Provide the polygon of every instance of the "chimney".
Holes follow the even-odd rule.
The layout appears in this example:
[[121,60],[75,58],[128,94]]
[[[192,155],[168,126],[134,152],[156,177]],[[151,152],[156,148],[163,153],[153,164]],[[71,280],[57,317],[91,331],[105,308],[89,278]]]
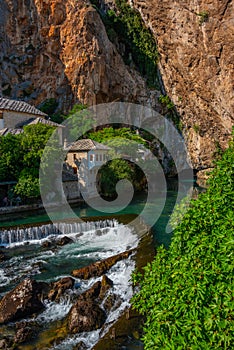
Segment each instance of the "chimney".
[[3,129],[4,129],[4,122],[3,115],[3,111],[0,111],[0,130]]

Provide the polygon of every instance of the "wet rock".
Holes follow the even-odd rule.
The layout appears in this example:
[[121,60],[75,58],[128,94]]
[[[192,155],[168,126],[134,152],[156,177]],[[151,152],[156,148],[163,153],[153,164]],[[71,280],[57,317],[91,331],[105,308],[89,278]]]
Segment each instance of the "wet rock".
[[118,295],[114,294],[109,294],[105,300],[103,306],[107,313],[108,312],[112,309],[112,310],[116,309],[120,306],[122,302],[120,297]]
[[45,248],[50,248],[54,245],[53,244],[52,242],[47,240],[48,241],[44,241],[42,244],[42,247]]
[[92,288],[90,288],[79,296],[80,301],[82,298],[83,300],[92,299],[92,300],[98,298],[101,290],[101,282],[99,281],[95,282],[91,287]]
[[95,330],[101,328],[104,323],[106,319],[106,315],[104,311],[98,306],[98,304],[90,299],[84,300],[79,299],[73,306],[68,315],[68,328],[69,332],[73,334],[81,332],[87,332]]
[[9,322],[17,320],[24,317],[27,317],[44,309],[44,306],[41,300],[43,296],[45,287],[47,286],[47,284],[38,282],[29,278],[27,278],[11,291],[6,294],[0,301],[0,324]]
[[71,289],[73,288],[75,281],[73,278],[69,277],[65,277],[56,282],[52,283],[52,288],[48,294],[48,298],[53,301],[56,300],[58,300],[63,294],[66,290]]
[[113,287],[113,281],[110,279],[105,275],[102,277],[101,284],[101,289],[99,295],[99,297],[101,300],[104,299],[105,296],[108,290]]
[[66,236],[63,237],[56,242],[56,243],[58,246],[62,246],[73,243],[74,241],[70,238]]
[[83,279],[88,279],[92,277],[99,277],[106,273],[109,269],[119,261],[125,259],[126,259],[132,254],[133,250],[129,250],[129,251],[124,252],[100,261],[98,261],[86,267],[81,268],[77,270],[73,270],[71,274],[75,277]]
[[2,262],[6,260],[7,259],[5,254],[1,252],[0,253],[0,262]]
[[0,349],[3,350],[9,350],[13,349],[12,345],[13,345],[11,340],[5,338],[1,340],[0,341]]
[[18,322],[16,325],[16,333],[14,338],[14,342],[17,344],[23,343],[30,340],[35,334],[36,333],[38,328],[38,324],[34,323],[26,322]]
[[74,348],[73,346],[73,350],[87,350],[88,348],[85,344],[85,343],[81,341],[82,342],[79,342]]

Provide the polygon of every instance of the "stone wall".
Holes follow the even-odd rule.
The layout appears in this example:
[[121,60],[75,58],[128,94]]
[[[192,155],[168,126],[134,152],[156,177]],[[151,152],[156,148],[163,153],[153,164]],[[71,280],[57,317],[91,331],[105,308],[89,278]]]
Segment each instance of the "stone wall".
[[69,200],[80,198],[80,194],[78,182],[76,181],[65,181],[67,182],[63,182],[63,187],[64,193],[68,201]]

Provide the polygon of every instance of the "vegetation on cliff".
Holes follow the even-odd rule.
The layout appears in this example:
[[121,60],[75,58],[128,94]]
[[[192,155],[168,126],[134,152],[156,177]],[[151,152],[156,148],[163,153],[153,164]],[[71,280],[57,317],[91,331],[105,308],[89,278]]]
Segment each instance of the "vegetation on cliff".
[[[157,254],[153,262],[145,267],[145,273],[144,277],[136,273],[133,278],[134,282],[140,284],[141,288],[139,293],[134,296],[133,301],[134,307],[146,316],[143,339],[146,349],[198,349],[233,349],[233,306],[233,240],[234,218],[233,212],[234,202],[234,189],[233,185],[234,171],[234,144],[232,140],[229,148],[217,162],[209,182],[209,187],[205,193],[200,194],[197,200],[191,201],[189,208],[176,228],[169,250],[162,247],[158,248]],[[178,223],[178,215],[171,218],[174,224]]]
[[146,26],[139,12],[130,6],[126,0],[116,0],[115,3],[117,11],[111,10],[104,12],[101,10],[100,1],[96,0],[92,0],[92,2],[96,7],[98,9],[106,29],[109,39],[114,43],[118,42],[117,48],[121,46],[123,50],[119,50],[126,64],[134,64],[143,76],[146,77],[148,84],[153,87],[158,87],[157,78],[157,70],[158,54],[156,42],[152,33]]

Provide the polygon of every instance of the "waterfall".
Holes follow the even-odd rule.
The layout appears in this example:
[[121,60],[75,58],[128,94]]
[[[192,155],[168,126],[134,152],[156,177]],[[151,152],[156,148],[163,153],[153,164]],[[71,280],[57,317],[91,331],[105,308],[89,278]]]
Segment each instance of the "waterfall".
[[13,243],[27,242],[34,240],[40,240],[47,237],[51,235],[59,235],[64,234],[64,235],[76,233],[81,233],[93,230],[96,230],[106,228],[117,227],[118,225],[117,220],[101,220],[103,221],[85,222],[76,222],[68,223],[64,222],[54,223],[44,225],[36,227],[32,227],[11,229],[5,229],[0,231],[0,245],[9,245]]

